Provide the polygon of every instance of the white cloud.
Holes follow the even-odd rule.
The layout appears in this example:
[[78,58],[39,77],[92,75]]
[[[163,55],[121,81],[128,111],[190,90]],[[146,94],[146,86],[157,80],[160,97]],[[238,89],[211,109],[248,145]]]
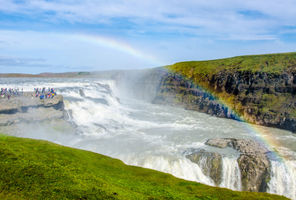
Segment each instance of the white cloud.
[[[234,34],[238,36],[241,34],[262,38],[266,35],[274,34],[272,32],[282,26],[296,26],[296,17],[295,12],[296,8],[296,4],[295,0],[219,0],[186,0],[182,1],[178,0],[151,0],[147,1],[131,0],[115,0],[111,1],[103,0],[86,0],[82,1],[74,0],[58,0],[54,1],[38,0],[28,0],[23,3],[16,3],[12,0],[0,0],[0,10],[6,12],[10,12],[41,16],[49,12],[53,14],[49,16],[59,20],[65,20],[73,23],[77,22],[88,23],[101,23],[112,24],[113,18],[124,18],[136,24],[134,31],[142,30],[145,32],[148,25],[154,24],[155,27],[167,26],[173,29],[192,33],[216,35],[231,39],[230,35]],[[254,11],[263,15],[259,18],[253,17],[251,18],[245,17],[239,13],[241,11]]]
[[[287,42],[281,40],[282,34],[295,34],[296,20],[296,0],[172,0],[151,0],[147,1],[131,0],[33,0],[16,1],[12,0],[0,0],[0,14],[6,14],[6,18],[0,19],[0,26],[5,27],[11,31],[0,29],[0,56],[13,58],[10,62],[11,66],[19,64],[30,66],[29,59],[44,59],[44,61],[36,64],[40,66],[40,71],[54,71],[58,70],[67,71],[75,69],[85,70],[82,66],[87,66],[87,70],[123,68],[151,67],[161,65],[157,63],[169,64],[178,61],[211,59],[246,54],[271,53],[289,51],[295,51],[295,42],[291,41]],[[115,46],[109,47],[103,42],[93,43],[80,40],[76,37],[79,32],[110,35],[116,42]],[[9,21],[9,16],[14,14],[23,20],[17,21]],[[31,26],[29,19],[33,19],[32,24],[37,23],[35,27]],[[14,62],[14,58],[20,58],[21,63]],[[60,24],[64,25],[63,29],[55,29]],[[162,58],[165,62],[153,62]],[[126,46],[123,50],[120,45]]]

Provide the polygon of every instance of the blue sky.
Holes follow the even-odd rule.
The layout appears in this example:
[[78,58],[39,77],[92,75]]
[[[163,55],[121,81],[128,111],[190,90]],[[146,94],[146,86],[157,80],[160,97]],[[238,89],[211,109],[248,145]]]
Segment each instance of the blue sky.
[[286,52],[296,51],[296,0],[173,0],[151,0],[147,1],[133,0],[0,0],[0,73],[14,72],[29,73],[79,71],[90,71],[120,69],[138,69],[161,66],[174,63],[180,61],[213,59],[241,55]]

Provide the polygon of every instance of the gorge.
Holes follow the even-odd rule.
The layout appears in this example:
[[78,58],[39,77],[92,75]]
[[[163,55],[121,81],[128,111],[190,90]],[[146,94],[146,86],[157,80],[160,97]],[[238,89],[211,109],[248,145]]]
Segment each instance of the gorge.
[[[283,67],[285,72],[246,72],[224,66],[222,72],[211,71],[207,73],[203,70],[199,73],[190,64],[188,68],[173,68],[177,65],[140,71],[99,72],[90,74],[86,73],[72,77],[2,78],[0,82],[0,87],[9,88],[23,88],[25,92],[33,91],[36,86],[55,88],[60,96],[53,98],[53,102],[44,102],[27,96],[17,107],[12,104],[1,107],[1,121],[0,132],[14,136],[46,140],[67,146],[94,152],[122,160],[126,164],[148,168],[171,174],[176,177],[209,185],[237,190],[274,193],[296,200],[296,183],[295,179],[296,167],[296,137],[294,131],[295,88],[293,66]],[[192,71],[192,78],[186,73]]]

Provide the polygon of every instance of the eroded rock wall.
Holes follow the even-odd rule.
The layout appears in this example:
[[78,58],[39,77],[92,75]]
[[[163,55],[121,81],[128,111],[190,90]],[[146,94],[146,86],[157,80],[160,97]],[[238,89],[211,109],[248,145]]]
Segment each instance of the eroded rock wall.
[[[288,71],[282,74],[274,74],[262,72],[253,73],[248,71],[238,71],[234,72],[222,71],[213,75],[205,76],[203,81],[204,85],[207,85],[207,89],[198,85],[178,74],[174,73],[168,73],[163,76],[158,90],[158,94],[152,102],[162,104],[171,104],[183,106],[185,109],[194,110],[212,115],[239,120],[244,119],[250,123],[289,130],[296,133],[296,72]],[[232,106],[227,106],[218,100],[220,94],[227,98],[231,98]],[[215,98],[212,94],[214,90]]]

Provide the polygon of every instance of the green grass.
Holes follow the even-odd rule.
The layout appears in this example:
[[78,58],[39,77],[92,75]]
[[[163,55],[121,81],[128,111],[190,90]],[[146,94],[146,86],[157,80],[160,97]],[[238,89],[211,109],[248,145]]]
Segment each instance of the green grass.
[[283,197],[264,193],[236,192],[226,189],[207,186],[199,183],[186,181],[176,178],[171,175],[147,169],[125,165],[121,161],[98,154],[90,152],[66,147],[44,141],[0,135],[0,199],[108,199],[249,199],[286,199]]
[[197,75],[201,76],[206,75],[218,73],[219,71],[226,70],[250,71],[255,72],[259,72],[280,73],[292,66],[296,67],[296,53],[284,53],[280,54],[273,54],[259,55],[241,56],[229,58],[213,60],[203,61],[196,61],[182,62],[171,65],[166,67],[173,71],[180,72],[185,75],[189,78],[191,78]]

